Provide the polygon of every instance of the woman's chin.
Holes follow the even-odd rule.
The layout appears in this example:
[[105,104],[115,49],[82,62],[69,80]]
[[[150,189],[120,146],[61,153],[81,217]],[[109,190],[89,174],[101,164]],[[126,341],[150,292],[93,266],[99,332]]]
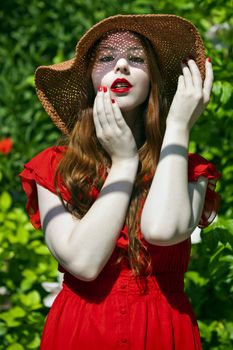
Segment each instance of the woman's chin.
[[116,96],[113,98],[115,98],[122,113],[124,113],[131,112],[135,110],[139,111],[144,104],[146,100],[145,98],[141,99],[140,100],[140,96],[138,99],[134,98],[130,98],[130,96],[119,96],[121,97]]

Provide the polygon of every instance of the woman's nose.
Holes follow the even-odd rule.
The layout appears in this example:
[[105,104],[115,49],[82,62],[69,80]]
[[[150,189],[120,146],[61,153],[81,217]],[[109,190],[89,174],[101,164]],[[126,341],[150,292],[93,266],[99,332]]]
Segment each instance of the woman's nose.
[[118,72],[126,74],[129,74],[129,65],[126,59],[124,58],[120,58],[117,62],[115,66],[115,70],[114,68],[115,73]]

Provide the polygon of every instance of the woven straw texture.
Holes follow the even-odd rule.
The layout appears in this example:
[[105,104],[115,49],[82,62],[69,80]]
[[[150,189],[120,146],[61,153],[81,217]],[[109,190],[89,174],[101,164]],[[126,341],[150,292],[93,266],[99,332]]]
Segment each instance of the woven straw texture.
[[140,34],[146,37],[151,43],[156,53],[161,73],[165,83],[165,90],[169,105],[171,103],[176,90],[178,77],[181,72],[180,62],[189,55],[193,56],[198,66],[203,80],[205,76],[205,51],[203,43],[199,33],[195,26],[187,20],[175,15],[156,14],[152,15],[120,15],[109,17],[96,24],[84,34],[77,44],[76,49],[75,58],[61,63],[48,66],[41,66],[36,70],[35,81],[37,94],[43,106],[57,127],[65,134],[69,134],[78,118],[82,109],[86,108],[85,104],[87,91],[87,71],[89,63],[90,51],[95,43],[108,31],[117,30],[129,30]]

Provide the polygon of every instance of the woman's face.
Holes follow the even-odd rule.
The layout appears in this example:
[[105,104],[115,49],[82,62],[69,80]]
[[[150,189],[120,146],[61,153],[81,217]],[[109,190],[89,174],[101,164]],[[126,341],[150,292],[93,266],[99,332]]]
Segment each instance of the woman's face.
[[97,91],[99,86],[106,86],[110,88],[112,97],[116,99],[122,111],[129,111],[141,105],[146,99],[149,93],[150,87],[150,81],[148,64],[145,50],[137,36],[130,32],[123,32],[119,31],[108,35],[99,43],[95,52],[92,72],[91,77],[95,91]]

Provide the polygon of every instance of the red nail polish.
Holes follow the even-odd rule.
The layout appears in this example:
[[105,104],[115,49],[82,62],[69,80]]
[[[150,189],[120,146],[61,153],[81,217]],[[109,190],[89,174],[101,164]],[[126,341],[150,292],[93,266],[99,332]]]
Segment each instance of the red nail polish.
[[104,93],[108,92],[107,91],[107,87],[105,85],[103,88]]
[[115,103],[115,99],[111,99],[112,103],[114,104]]
[[212,61],[210,57],[208,57],[208,62],[211,62]]
[[195,59],[193,55],[189,54],[188,58],[189,56],[189,59],[191,59],[195,61]]
[[102,87],[100,85],[98,88],[99,93],[100,92],[102,91]]
[[187,60],[185,59],[183,59],[182,62],[183,64],[187,64]]

